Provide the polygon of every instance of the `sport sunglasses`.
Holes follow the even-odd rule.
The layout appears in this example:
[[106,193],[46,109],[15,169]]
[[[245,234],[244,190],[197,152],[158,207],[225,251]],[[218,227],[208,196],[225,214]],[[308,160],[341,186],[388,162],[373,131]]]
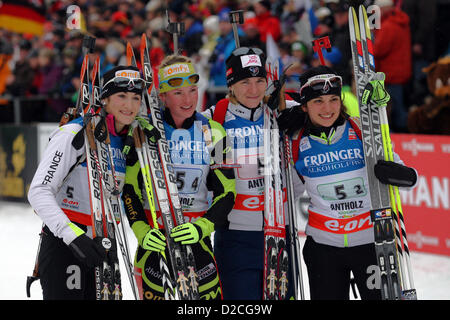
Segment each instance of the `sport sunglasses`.
[[114,82],[114,85],[121,88],[131,88],[129,89],[135,88],[139,90],[143,90],[145,87],[145,82],[140,78],[117,77],[115,77],[103,85],[103,87],[112,82]]
[[167,83],[170,87],[176,88],[181,86],[184,82],[184,81],[188,81],[189,84],[194,84],[198,83],[199,79],[199,75],[197,74],[193,74],[188,76],[182,77],[177,77],[171,78],[167,80],[161,81],[160,84],[161,86],[163,83]]
[[250,47],[252,48],[246,47],[240,47],[236,49],[231,53],[235,56],[245,55],[249,53],[250,53],[251,50],[253,54],[259,55],[263,55],[265,53],[261,50],[262,49]]
[[322,91],[326,92],[331,88],[337,88],[342,86],[342,77],[337,75],[321,75],[310,78],[300,89],[299,94],[302,95],[302,91],[306,88],[310,87],[312,90],[317,91]]

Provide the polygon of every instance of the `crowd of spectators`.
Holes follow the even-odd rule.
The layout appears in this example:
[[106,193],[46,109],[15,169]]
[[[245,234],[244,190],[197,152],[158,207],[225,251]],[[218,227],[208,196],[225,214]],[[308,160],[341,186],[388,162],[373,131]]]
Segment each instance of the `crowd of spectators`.
[[[412,0],[241,0],[86,0],[77,1],[52,0],[47,1],[45,33],[40,37],[29,34],[16,34],[0,28],[0,122],[11,121],[12,97],[21,97],[22,121],[57,121],[67,105],[75,103],[79,85],[79,74],[83,57],[81,48],[83,36],[87,33],[96,37],[96,46],[91,58],[100,57],[102,74],[116,65],[125,63],[126,43],[130,42],[138,56],[141,33],[146,33],[151,42],[151,62],[156,69],[164,56],[173,52],[173,38],[166,28],[168,19],[173,22],[184,22],[185,32],[179,39],[179,46],[182,53],[194,59],[206,88],[203,103],[207,108],[226,93],[222,90],[211,90],[226,86],[225,60],[235,47],[232,28],[227,15],[230,10],[244,10],[245,21],[238,29],[241,46],[256,46],[266,51],[270,36],[280,53],[281,65],[290,67],[287,72],[290,83],[294,88],[300,74],[307,68],[318,64],[319,60],[312,50],[312,40],[327,35],[331,38],[332,52],[324,52],[325,61],[342,75],[346,86],[351,90],[353,83],[348,21],[348,6],[362,3],[366,6],[377,5],[381,10],[380,25],[374,29],[375,40],[374,44],[375,60],[378,70],[387,73],[386,86],[392,97],[391,125],[394,131],[407,133],[406,118],[409,106],[422,104],[428,93],[425,76],[420,69],[448,53],[448,39],[439,39],[439,0],[418,1]],[[67,7],[75,4],[80,7],[80,29],[71,29],[68,23]]]

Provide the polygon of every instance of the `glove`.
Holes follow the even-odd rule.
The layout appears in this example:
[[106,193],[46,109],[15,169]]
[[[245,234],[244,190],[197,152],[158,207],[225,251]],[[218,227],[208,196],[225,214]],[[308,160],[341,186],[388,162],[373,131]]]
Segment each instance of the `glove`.
[[147,119],[140,117],[136,117],[137,121],[138,119],[139,124],[143,130],[144,134],[153,142],[157,142],[161,137],[161,135],[158,129],[149,123]]
[[292,135],[295,131],[299,129],[305,124],[307,115],[298,104],[288,109],[283,110],[279,115],[277,119],[278,125],[281,132],[287,130],[287,135]]
[[143,249],[158,252],[164,252],[166,245],[166,238],[159,229],[149,227],[149,225],[142,221],[137,221],[132,225],[132,229],[137,237],[139,243]]
[[92,239],[87,236],[83,230],[82,230],[73,223],[69,223],[70,228],[78,235],[72,242],[68,245],[71,250],[75,256],[79,260],[88,267],[101,266],[103,262],[106,258],[106,252],[104,248],[98,243]]
[[410,187],[416,184],[417,179],[417,175],[415,170],[409,167],[390,161],[378,160],[374,167],[374,171],[375,175],[379,181],[385,184],[389,184],[394,186],[403,187]]
[[175,242],[181,242],[181,244],[193,244],[198,242],[211,234],[214,229],[214,224],[205,218],[201,218],[193,223],[186,223],[179,225],[172,229],[170,236],[172,237]]
[[166,239],[165,237],[159,229],[151,228],[144,237],[142,243],[142,247],[147,250],[159,252],[164,252],[166,245]]
[[390,99],[390,95],[386,90],[384,86],[385,74],[381,72],[377,72],[375,77],[376,79],[371,81],[367,83],[366,87],[364,89],[362,97],[362,103],[367,105],[371,100],[379,107],[386,107],[387,103]]

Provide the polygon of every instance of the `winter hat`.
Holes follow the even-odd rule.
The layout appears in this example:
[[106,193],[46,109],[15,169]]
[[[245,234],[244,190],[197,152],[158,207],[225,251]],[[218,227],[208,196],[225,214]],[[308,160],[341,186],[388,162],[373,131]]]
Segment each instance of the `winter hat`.
[[228,8],[223,8],[218,14],[219,23],[220,22],[229,22],[229,14],[231,10]]
[[144,82],[139,73],[139,69],[133,66],[118,66],[106,72],[103,77],[103,85],[102,90],[101,99],[104,99],[118,92],[133,92],[141,94],[144,88]]
[[294,51],[298,50],[302,51],[305,56],[308,54],[308,49],[306,45],[303,42],[299,41],[294,41],[291,46],[291,50]]
[[267,73],[265,68],[265,64],[266,60],[265,55],[261,49],[257,48],[239,47],[233,51],[226,61],[226,73],[227,85],[230,86],[235,83],[241,80],[252,77],[261,77],[266,78]]
[[331,94],[341,96],[342,82],[342,78],[332,69],[326,66],[321,65],[321,66],[311,68],[305,72],[300,76],[300,100],[298,101],[302,105],[306,104],[308,101],[323,95],[327,95]]

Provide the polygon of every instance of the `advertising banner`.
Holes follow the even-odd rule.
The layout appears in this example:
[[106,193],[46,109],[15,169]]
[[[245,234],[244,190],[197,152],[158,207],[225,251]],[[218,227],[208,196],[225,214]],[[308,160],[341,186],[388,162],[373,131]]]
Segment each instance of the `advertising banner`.
[[37,131],[36,126],[1,125],[0,128],[0,199],[2,200],[26,202],[28,189],[37,167]]
[[450,256],[450,191],[449,187],[450,169],[450,136],[424,135],[400,134],[392,134],[391,136],[395,151],[407,165],[416,169],[419,175],[417,186],[410,191],[400,190],[401,197],[409,246],[411,250],[422,251]]

